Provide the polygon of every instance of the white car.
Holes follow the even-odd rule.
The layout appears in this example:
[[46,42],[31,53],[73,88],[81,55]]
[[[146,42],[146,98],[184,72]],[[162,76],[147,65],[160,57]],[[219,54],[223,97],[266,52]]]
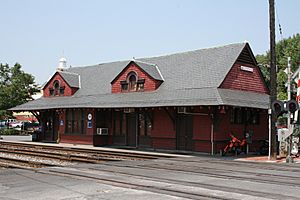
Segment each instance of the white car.
[[17,121],[9,123],[9,127],[12,128],[21,128],[23,124],[23,122],[20,122]]

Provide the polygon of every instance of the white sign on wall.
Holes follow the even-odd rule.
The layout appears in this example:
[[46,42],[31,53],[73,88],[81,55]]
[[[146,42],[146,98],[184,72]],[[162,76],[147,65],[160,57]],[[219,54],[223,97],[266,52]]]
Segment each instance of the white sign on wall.
[[243,71],[252,72],[253,74],[253,68],[245,66],[241,66],[240,69]]

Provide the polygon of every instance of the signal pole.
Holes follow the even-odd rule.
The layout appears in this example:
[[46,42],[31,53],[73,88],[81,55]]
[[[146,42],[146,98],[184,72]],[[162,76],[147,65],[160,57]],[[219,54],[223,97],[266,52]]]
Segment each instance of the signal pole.
[[[277,86],[276,82],[277,78],[276,69],[276,64],[275,43],[275,5],[274,0],[269,0],[269,18],[270,38],[270,109],[272,104],[277,98]],[[277,118],[274,112],[275,111],[271,111],[271,140],[271,151],[270,155],[272,160],[276,160],[277,156],[277,148],[276,129],[275,124],[277,120]]]

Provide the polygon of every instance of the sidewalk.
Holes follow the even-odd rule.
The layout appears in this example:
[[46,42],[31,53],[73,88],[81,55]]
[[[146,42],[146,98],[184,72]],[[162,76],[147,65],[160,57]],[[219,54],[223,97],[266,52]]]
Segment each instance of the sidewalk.
[[[286,163],[286,158],[284,157],[280,158],[282,157],[277,156],[277,159],[275,160],[270,160],[269,161],[268,156],[249,156],[247,157],[236,158],[233,160],[241,161],[245,161],[258,162],[262,162],[279,163]],[[294,163],[300,163],[300,157],[294,157]]]

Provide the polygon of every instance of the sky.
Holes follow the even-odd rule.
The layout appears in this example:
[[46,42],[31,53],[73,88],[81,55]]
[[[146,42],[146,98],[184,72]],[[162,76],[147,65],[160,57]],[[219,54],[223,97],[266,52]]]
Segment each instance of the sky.
[[[67,65],[72,67],[92,65],[102,63],[137,58],[157,56],[186,51],[248,41],[255,55],[265,53],[269,48],[269,5],[268,0],[105,0],[0,0],[0,63],[7,63],[11,65],[17,62],[21,64],[24,71],[33,75],[37,83],[42,84],[55,72],[59,59],[64,56],[67,60]],[[276,8],[276,41],[289,37],[300,32],[300,11],[300,0],[275,0]],[[279,22],[282,28],[282,35],[280,35],[278,26]]]

